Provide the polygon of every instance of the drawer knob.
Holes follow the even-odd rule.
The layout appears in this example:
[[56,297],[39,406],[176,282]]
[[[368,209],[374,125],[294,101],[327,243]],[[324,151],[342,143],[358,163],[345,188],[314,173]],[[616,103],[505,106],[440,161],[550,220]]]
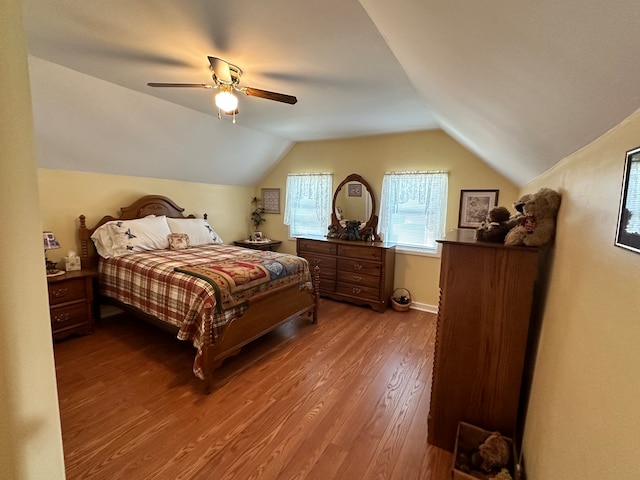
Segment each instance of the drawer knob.
[[67,295],[68,293],[68,289],[66,288],[59,288],[57,289],[52,291],[52,296],[56,298],[59,298]]
[[54,322],[60,323],[67,322],[70,318],[70,314],[68,313],[63,313],[61,314],[55,315],[53,318]]
[[354,287],[352,290],[353,293],[356,294],[360,294],[362,290],[362,289],[358,287]]
[[358,271],[362,270],[363,266],[362,264],[353,264],[353,269]]
[[353,280],[357,282],[360,282],[362,279],[362,277],[358,275],[353,275]]

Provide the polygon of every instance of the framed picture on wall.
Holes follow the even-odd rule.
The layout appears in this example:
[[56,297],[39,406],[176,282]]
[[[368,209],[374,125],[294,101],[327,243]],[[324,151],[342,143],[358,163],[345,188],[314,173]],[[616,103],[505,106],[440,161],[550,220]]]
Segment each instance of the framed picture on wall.
[[280,214],[280,188],[262,188],[261,191],[262,202],[262,206],[264,213]]
[[640,254],[640,146],[626,153],[622,191],[618,219],[615,245],[635,252]]
[[499,190],[461,190],[458,228],[475,228],[480,227],[482,223],[486,220],[489,210],[495,206],[497,206]]

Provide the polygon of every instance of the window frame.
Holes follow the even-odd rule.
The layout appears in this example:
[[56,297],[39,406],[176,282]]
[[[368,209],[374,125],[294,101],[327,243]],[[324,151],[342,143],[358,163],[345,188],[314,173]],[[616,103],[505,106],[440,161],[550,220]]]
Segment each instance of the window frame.
[[[380,207],[380,230],[385,241],[395,244],[398,252],[424,256],[440,257],[441,251],[441,246],[436,240],[443,237],[446,229],[448,198],[448,181],[449,171],[433,171],[391,172],[386,172],[383,178]],[[387,203],[393,200],[388,196],[398,196],[398,187],[392,183],[397,182],[404,176],[425,176],[425,180],[413,179],[414,184],[409,188],[403,187],[401,192],[411,191],[409,200],[418,200],[419,205],[425,204],[425,216],[429,214],[427,208],[428,197],[435,195],[439,210],[435,219],[426,219],[422,224],[426,230],[429,223],[436,222],[436,228],[424,233],[433,237],[433,246],[426,244],[420,246],[398,242],[390,232],[393,225],[390,221],[393,214],[392,207]],[[432,181],[428,178],[433,175],[438,175]],[[424,202],[419,201],[421,196],[425,196]],[[421,182],[428,182],[424,185],[420,185]],[[399,205],[400,201],[395,203]]]
[[[288,229],[288,238],[292,240],[309,237],[314,238],[322,238],[326,233],[327,229],[331,222],[331,216],[333,189],[333,173],[289,173],[287,177],[285,193],[285,202],[284,223]],[[318,220],[318,233],[302,233],[292,232],[292,224],[295,214],[293,213],[295,208],[293,204],[297,201],[295,192],[291,184],[295,179],[306,178],[311,183],[315,177],[318,184],[317,187],[327,189],[324,193],[324,198],[318,198],[318,195],[322,195],[322,192],[314,192],[317,213],[322,210],[323,218]],[[294,188],[301,188],[297,184]],[[310,188],[311,184],[306,186]]]

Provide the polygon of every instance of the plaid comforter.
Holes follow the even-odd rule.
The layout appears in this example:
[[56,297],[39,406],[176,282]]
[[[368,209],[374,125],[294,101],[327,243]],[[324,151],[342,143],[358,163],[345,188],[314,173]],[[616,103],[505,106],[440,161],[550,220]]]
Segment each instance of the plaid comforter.
[[[191,341],[198,351],[194,365],[194,373],[202,379],[200,364],[206,322],[211,322],[214,342],[218,337],[226,324],[246,311],[248,301],[253,295],[297,283],[302,287],[309,285],[310,275],[307,260],[290,255],[273,252],[253,250],[219,244],[215,244],[182,250],[160,250],[130,254],[108,259],[99,259],[99,277],[101,294],[119,300],[178,328],[178,339]],[[266,275],[256,274],[255,271],[264,271]],[[249,281],[241,281],[244,275]],[[243,274],[243,263],[247,273]]]

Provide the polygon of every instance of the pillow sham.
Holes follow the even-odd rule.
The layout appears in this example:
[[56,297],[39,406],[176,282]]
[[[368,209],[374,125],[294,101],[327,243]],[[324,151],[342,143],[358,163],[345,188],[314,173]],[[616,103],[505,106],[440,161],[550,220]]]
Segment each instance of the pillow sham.
[[95,244],[99,255],[105,258],[115,257],[130,253],[169,248],[169,242],[168,238],[171,233],[165,216],[158,216],[151,215],[140,219],[111,221],[100,227],[93,233],[91,237]]
[[191,219],[167,218],[167,222],[172,233],[184,233],[188,235],[189,239],[189,244],[191,247],[215,243],[224,243],[220,237],[204,219]]

